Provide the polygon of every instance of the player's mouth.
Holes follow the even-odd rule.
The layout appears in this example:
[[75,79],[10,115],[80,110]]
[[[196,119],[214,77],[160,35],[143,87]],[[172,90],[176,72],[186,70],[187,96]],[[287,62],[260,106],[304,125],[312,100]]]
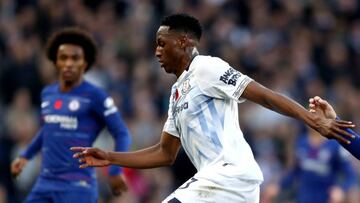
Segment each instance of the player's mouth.
[[158,61],[161,67],[164,68],[164,64],[163,61],[160,60]]
[[64,76],[62,77],[69,78],[73,77],[73,75],[72,71],[64,71],[62,75]]

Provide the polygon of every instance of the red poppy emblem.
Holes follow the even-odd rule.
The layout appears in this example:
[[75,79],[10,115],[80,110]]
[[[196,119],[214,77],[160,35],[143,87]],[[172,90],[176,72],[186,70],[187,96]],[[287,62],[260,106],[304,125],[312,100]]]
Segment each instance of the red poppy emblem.
[[54,104],[54,108],[56,109],[60,109],[62,107],[62,103],[64,103],[60,100],[57,100]]
[[175,96],[175,100],[178,100],[179,96],[178,88],[177,90],[176,88]]

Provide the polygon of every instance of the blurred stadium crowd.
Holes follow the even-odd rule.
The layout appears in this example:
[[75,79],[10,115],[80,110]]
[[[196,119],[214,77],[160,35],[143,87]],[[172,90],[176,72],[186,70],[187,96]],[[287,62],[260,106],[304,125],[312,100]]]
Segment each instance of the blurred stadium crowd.
[[[89,30],[96,38],[100,48],[97,63],[86,75],[88,80],[108,90],[115,99],[129,127],[133,137],[132,150],[152,145],[158,141],[167,112],[169,94],[172,83],[176,80],[175,76],[167,75],[160,67],[154,56],[155,34],[161,19],[165,15],[176,12],[186,12],[195,16],[201,21],[204,31],[200,52],[221,57],[243,73],[247,74],[259,82],[296,100],[306,107],[309,96],[319,95],[331,102],[343,119],[351,120],[360,127],[360,0],[186,0],[182,1],[160,0],[106,0],[102,1],[82,0],[0,0],[0,202],[19,203],[30,190],[39,170],[40,157],[30,162],[26,169],[18,179],[12,180],[9,172],[10,162],[29,142],[39,128],[39,103],[41,87],[56,80],[56,72],[53,66],[44,56],[44,44],[48,36],[54,31],[65,26],[80,26]],[[293,161],[293,141],[304,128],[301,124],[246,101],[239,106],[240,124],[249,142],[264,173],[263,194],[267,185],[277,182]],[[179,159],[173,167],[147,170],[126,170],[130,191],[126,196],[119,199],[113,198],[107,186],[105,170],[98,169],[101,195],[100,202],[158,202],[193,174],[194,170],[181,151]],[[111,149],[111,138],[105,131],[96,144],[101,147]],[[353,159],[354,166],[360,178],[360,164]]]

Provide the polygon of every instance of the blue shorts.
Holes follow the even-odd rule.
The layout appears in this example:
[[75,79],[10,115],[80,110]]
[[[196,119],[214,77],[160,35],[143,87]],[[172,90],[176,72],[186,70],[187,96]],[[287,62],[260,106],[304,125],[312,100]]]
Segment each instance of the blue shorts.
[[89,203],[96,203],[98,198],[97,195],[92,192],[71,191],[44,191],[38,192],[40,191],[32,191],[29,195],[25,201],[25,203],[76,203],[80,203],[84,202]]

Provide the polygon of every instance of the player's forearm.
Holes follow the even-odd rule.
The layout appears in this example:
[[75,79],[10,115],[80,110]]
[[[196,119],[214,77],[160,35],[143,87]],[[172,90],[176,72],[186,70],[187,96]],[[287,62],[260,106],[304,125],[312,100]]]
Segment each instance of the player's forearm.
[[314,120],[314,116],[309,112],[302,106],[293,100],[285,96],[275,92],[273,92],[273,94],[267,98],[264,106],[272,110],[284,115],[303,121],[308,125],[313,128],[316,129],[315,123]]
[[254,81],[251,81],[248,85],[243,93],[242,97],[250,100],[278,113],[304,121],[306,123],[315,129],[314,119],[311,113],[306,110],[306,109],[296,102],[290,99],[283,95],[273,91],[269,89]]
[[22,157],[28,160],[32,159],[41,149],[42,145],[42,128],[33,139],[29,145],[20,155],[20,157]]
[[136,168],[141,169],[152,168],[171,165],[174,161],[175,157],[169,155],[161,149],[160,145],[159,144],[142,150],[131,152],[108,152],[109,160],[111,165],[117,165],[130,168]]

